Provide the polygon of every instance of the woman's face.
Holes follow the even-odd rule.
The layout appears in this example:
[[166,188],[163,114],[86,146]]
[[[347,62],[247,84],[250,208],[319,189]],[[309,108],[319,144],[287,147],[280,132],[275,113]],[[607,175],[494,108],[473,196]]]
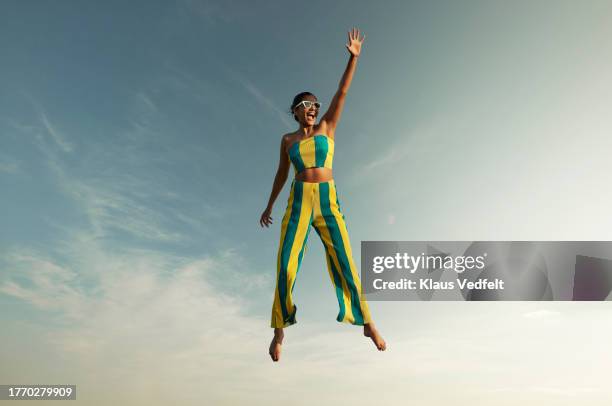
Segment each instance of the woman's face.
[[[319,110],[312,104],[310,108],[305,108],[304,104],[300,104],[294,109],[294,113],[300,123],[304,126],[310,126],[315,125]],[[317,97],[310,95],[306,95],[302,100],[312,101],[313,102],[317,101]]]

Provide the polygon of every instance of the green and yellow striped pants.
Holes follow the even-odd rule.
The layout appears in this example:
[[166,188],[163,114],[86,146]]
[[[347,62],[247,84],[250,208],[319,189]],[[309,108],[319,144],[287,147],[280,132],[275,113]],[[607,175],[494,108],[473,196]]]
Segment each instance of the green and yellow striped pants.
[[361,292],[361,283],[353,258],[344,215],[341,211],[334,181],[316,183],[300,181],[293,179],[287,206],[281,225],[281,233],[277,261],[277,280],[271,319],[271,327],[276,328],[286,327],[296,323],[295,315],[297,309],[291,298],[295,282],[306,247],[311,224],[324,244],[328,271],[333,284],[340,309],[337,321],[360,325],[370,323],[371,319],[368,304]]

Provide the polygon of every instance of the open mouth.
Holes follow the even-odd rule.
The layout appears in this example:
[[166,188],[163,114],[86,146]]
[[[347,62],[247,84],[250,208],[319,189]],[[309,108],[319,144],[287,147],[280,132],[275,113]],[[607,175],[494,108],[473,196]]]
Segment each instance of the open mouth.
[[307,116],[307,118],[315,119],[316,118],[316,114],[312,113],[308,113]]

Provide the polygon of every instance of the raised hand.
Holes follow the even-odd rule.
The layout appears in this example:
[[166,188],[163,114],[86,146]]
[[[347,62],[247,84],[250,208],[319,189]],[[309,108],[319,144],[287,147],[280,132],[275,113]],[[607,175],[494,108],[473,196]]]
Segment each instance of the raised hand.
[[362,44],[365,38],[365,33],[360,40],[360,32],[357,28],[353,28],[352,30],[348,32],[348,43],[344,46],[346,46],[348,50],[353,56],[358,57],[360,53]]

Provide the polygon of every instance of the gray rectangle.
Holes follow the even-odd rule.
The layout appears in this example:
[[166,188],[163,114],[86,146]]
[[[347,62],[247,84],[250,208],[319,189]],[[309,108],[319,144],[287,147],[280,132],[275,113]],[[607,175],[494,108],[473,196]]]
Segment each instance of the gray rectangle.
[[0,385],[0,400],[76,400],[76,385]]
[[404,300],[441,301],[565,301],[595,301],[612,300],[612,242],[605,241],[424,241],[362,241],[361,258],[362,291],[368,300],[381,301]]

